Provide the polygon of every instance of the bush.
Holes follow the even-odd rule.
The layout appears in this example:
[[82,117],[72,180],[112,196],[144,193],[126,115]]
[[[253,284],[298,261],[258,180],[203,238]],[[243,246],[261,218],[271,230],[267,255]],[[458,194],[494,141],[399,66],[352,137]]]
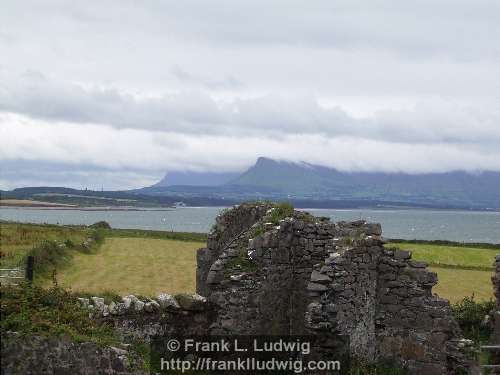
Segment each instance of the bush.
[[484,342],[488,340],[492,332],[491,326],[483,324],[484,318],[487,315],[494,309],[495,305],[493,301],[476,302],[473,295],[470,297],[465,297],[463,300],[452,305],[452,309],[454,317],[460,326],[465,337],[473,340],[476,342]]
[[94,230],[90,235],[90,236],[96,244],[102,244],[102,243],[104,240],[105,236],[102,229],[96,229],[98,230]]
[[36,246],[29,251],[27,255],[34,257],[34,267],[35,273],[46,273],[53,270],[56,266],[65,262],[70,258],[70,256],[67,251],[67,247],[62,243],[58,243],[57,241],[50,240],[42,241],[40,245]]
[[111,327],[89,319],[88,312],[78,306],[76,296],[65,290],[56,286],[49,289],[45,289],[25,284],[18,286],[1,286],[1,306],[2,318],[0,322],[1,332],[13,331],[28,335],[33,334],[44,336],[62,336],[67,337],[74,341],[90,341],[105,345],[116,345],[118,342]]
[[67,238],[64,242],[65,246],[68,248],[74,248],[75,246],[74,242],[72,240],[68,239]]
[[111,229],[111,227],[109,223],[105,221],[100,221],[95,223],[89,226],[92,228],[101,229]]

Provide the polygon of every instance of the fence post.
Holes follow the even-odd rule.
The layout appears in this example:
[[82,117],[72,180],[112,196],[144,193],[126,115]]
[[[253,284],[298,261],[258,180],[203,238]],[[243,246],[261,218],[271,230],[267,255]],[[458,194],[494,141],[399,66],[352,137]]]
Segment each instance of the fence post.
[[33,282],[34,260],[34,256],[28,256],[27,258],[26,269],[26,273],[25,275],[27,280],[31,283]]

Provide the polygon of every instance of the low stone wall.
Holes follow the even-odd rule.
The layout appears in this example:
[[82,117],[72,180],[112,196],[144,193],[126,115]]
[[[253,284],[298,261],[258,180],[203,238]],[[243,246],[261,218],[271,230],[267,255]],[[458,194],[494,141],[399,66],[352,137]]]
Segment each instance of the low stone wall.
[[92,343],[74,343],[61,339],[47,338],[36,336],[25,337],[13,332],[2,335],[1,346],[2,360],[1,369],[3,375],[16,375],[20,374],[27,375],[53,374],[62,375],[93,375],[97,374],[114,375],[146,375],[145,371],[140,369],[141,364],[138,359],[131,358],[128,352],[124,349],[111,347],[101,347]]
[[89,311],[89,316],[104,323],[111,324],[125,342],[136,341],[148,342],[152,336],[161,335],[203,335],[207,333],[217,313],[216,306],[207,302],[206,298],[198,295],[179,294],[179,295],[160,294],[157,299],[141,300],[133,295],[123,297],[121,302],[112,302],[108,305],[104,303],[104,299],[97,297],[79,299],[80,306]]
[[140,374],[144,373],[140,368],[142,362],[126,349],[129,343],[143,342],[147,344],[154,335],[206,335],[215,318],[216,308],[200,295],[178,295],[160,294],[157,299],[142,300],[132,295],[123,297],[121,302],[104,303],[104,299],[99,297],[77,299],[81,308],[87,310],[91,318],[113,326],[123,344],[123,348],[101,347],[92,343],[72,343],[61,338],[46,338],[34,336],[24,337],[16,333],[2,334],[2,374],[54,374],[67,375],[107,374],[111,375]]

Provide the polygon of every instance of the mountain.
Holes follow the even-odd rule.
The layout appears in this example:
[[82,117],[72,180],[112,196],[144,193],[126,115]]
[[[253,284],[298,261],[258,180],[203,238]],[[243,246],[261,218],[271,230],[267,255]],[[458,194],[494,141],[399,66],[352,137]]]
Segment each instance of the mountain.
[[61,187],[30,187],[1,192],[1,199],[29,199],[86,205],[111,204],[110,200],[116,201],[116,205],[155,206],[170,205],[178,201],[182,201],[189,205],[198,206],[230,205],[247,200],[289,200],[297,207],[321,208],[394,207],[413,207],[471,209],[487,209],[500,210],[500,172],[469,173],[461,171],[419,174],[375,172],[344,172],[328,167],[301,162],[286,162],[260,157],[255,164],[242,173],[176,172],[169,173],[159,182],[153,186],[126,191],[100,191],[78,190]]
[[267,158],[259,158],[255,165],[251,167],[238,178],[232,181],[231,185],[242,186],[252,186],[262,188],[270,188],[281,191],[285,195],[299,198],[328,199],[361,199],[400,202],[406,202],[416,204],[447,205],[467,207],[500,208],[500,172],[484,172],[475,174],[459,171],[444,173],[411,174],[405,173],[363,172],[342,172],[332,168],[305,163],[295,163],[275,160]]
[[178,171],[172,171],[174,172],[169,172],[157,183],[153,187],[182,186],[218,186],[226,184],[240,176],[240,173],[229,173],[231,172],[224,173],[202,172]]
[[230,201],[257,200],[292,200],[298,207],[365,207],[398,206],[475,209],[500,209],[500,173],[488,171],[479,173],[471,173],[460,171],[418,174],[377,172],[344,172],[328,167],[301,162],[289,162],[260,157],[255,164],[242,173],[176,172],[168,173],[163,180],[153,186],[133,191],[139,194],[176,197],[181,200],[197,199],[201,198]]

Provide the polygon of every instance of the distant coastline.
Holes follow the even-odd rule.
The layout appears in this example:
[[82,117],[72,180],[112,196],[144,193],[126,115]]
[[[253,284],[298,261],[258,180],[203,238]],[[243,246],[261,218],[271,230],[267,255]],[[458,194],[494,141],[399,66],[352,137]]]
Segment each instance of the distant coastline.
[[54,210],[67,210],[90,211],[171,211],[176,209],[172,207],[140,207],[120,206],[84,207],[76,205],[59,203],[25,200],[5,199],[7,200],[0,200],[0,208],[29,209]]

